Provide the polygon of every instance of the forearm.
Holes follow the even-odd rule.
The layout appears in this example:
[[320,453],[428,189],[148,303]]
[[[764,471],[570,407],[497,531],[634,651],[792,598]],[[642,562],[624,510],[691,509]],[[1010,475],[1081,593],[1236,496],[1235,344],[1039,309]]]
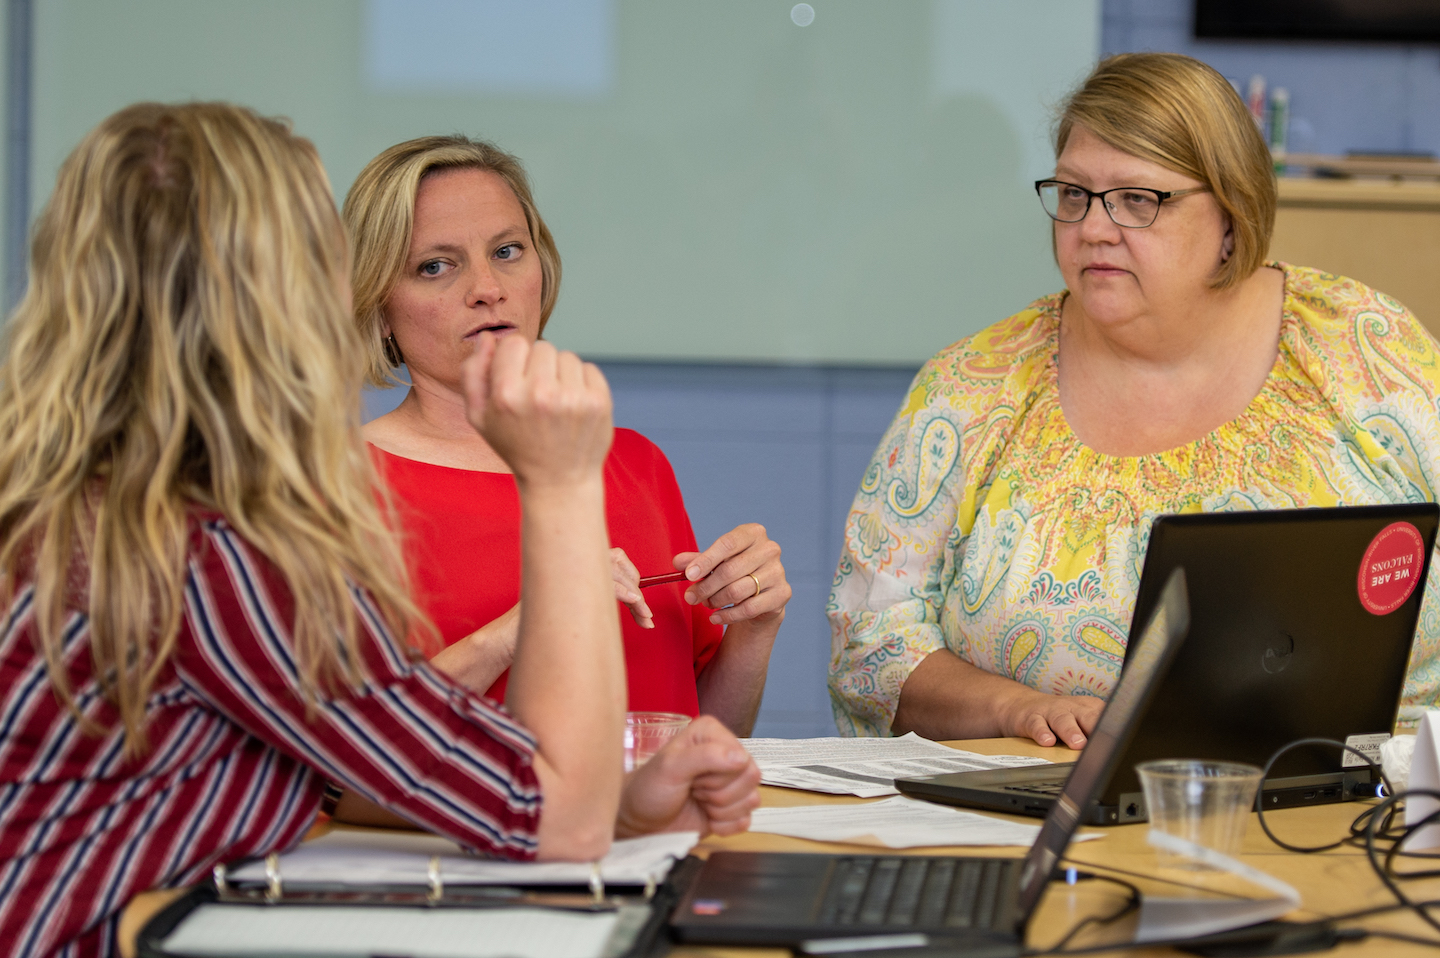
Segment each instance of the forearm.
[[443,650],[430,660],[435,667],[477,694],[484,695],[512,663],[519,618],[519,606],[517,605],[477,631]]
[[545,798],[540,830],[540,855],[582,858],[604,853],[610,839],[621,789],[623,716],[626,696],[622,649],[610,567],[602,480],[596,475],[579,483],[521,485],[522,519],[522,603],[517,646],[508,684],[507,704],[537,739],[536,769]]
[[963,660],[948,650],[940,649],[927,656],[911,673],[903,685],[892,728],[895,735],[912,731],[931,740],[993,738],[1011,734],[1009,716],[1019,701],[1037,693],[1020,683],[985,671]]
[[347,790],[341,798],[332,817],[333,821],[350,824],[381,828],[400,829],[418,829],[418,826],[406,819]]
[[766,621],[744,620],[730,625],[718,650],[699,677],[697,684],[701,713],[716,717],[735,735],[742,737],[751,735],[762,698],[770,655],[783,618],[783,611]]

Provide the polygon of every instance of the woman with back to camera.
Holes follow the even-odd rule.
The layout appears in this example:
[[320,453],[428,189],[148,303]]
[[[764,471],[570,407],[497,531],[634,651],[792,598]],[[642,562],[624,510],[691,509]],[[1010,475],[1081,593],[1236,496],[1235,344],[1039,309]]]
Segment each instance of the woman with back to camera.
[[292,847],[315,819],[326,777],[463,846],[509,858],[594,859],[615,835],[675,827],[737,831],[756,802],[757,772],[731,734],[704,719],[622,783],[621,748],[624,678],[607,549],[601,471],[611,435],[609,393],[597,369],[547,345],[485,337],[463,370],[467,417],[514,472],[524,507],[525,596],[507,712],[427,665],[398,639],[423,630],[358,425],[362,349],[350,316],[347,244],[314,148],[278,123],[226,104],[136,105],[107,118],[67,159],[34,234],[30,286],[8,325],[0,383],[0,587],[6,612],[0,640],[0,956],[111,955],[118,912],[137,891],[196,882],[214,865]]
[[[405,364],[412,386],[397,410],[366,425],[365,433],[399,508],[418,600],[437,624],[447,647],[435,662],[496,699],[503,698],[518,617],[519,542],[514,482],[505,464],[464,421],[459,369],[471,341],[484,333],[537,341],[555,305],[560,281],[559,253],[533,201],[519,160],[489,144],[455,135],[408,140],[385,151],[364,167],[347,196],[343,211],[354,249],[355,316],[369,351],[368,379],[375,386],[392,385],[392,369]],[[737,734],[749,734],[761,699],[768,659],[791,593],[777,546],[756,523],[740,525],[700,553],[669,462],[655,445],[634,431],[619,429],[605,471],[607,520],[616,555],[616,594],[633,612],[622,617],[630,709],[714,715]],[[684,570],[689,581],[638,590],[638,576]]]
[[[1272,160],[1255,124],[1229,83],[1206,64],[1176,54],[1125,54],[1104,60],[1065,104],[1056,135],[1056,174],[1035,186],[1053,223],[1054,251],[1067,288],[944,350],[926,364],[866,472],[852,509],[829,609],[834,637],[830,682],[838,725],[849,734],[919,733],[937,739],[1024,735],[1042,743],[1082,747],[1120,670],[1151,520],[1164,513],[1433,501],[1432,471],[1440,453],[1440,375],[1435,342],[1401,304],[1353,280],[1265,260],[1277,205]],[[1403,694],[1401,723],[1413,724],[1440,686],[1440,616],[1432,573]]]

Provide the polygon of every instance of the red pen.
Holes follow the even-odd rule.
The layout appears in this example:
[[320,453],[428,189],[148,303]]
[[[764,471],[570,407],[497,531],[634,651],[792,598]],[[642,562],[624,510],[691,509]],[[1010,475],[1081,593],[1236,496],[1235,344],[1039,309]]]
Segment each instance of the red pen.
[[686,573],[682,571],[672,573],[640,578],[639,583],[640,588],[647,588],[651,586],[687,581]]

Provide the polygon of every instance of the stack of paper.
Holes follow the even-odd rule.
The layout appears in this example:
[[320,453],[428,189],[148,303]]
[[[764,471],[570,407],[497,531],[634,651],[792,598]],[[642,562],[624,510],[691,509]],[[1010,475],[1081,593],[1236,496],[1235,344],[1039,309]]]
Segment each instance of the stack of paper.
[[[441,878],[446,885],[587,885],[592,875],[592,864],[559,862],[523,863],[487,859],[465,853],[456,843],[434,835],[412,832],[336,829],[280,857],[280,875],[284,882],[358,885],[400,884],[425,886],[428,882],[430,857],[439,855]],[[696,832],[658,834],[614,842],[610,852],[600,863],[600,877],[607,886],[640,885],[664,879],[674,861],[684,858],[699,839]],[[240,882],[265,882],[266,876],[263,862],[252,862],[231,871],[230,878]]]
[[794,739],[753,738],[742,741],[761,769],[763,784],[829,793],[873,797],[897,794],[894,779],[956,772],[1049,764],[1046,760],[1027,756],[989,756],[953,749],[910,733],[897,738],[828,738]]
[[[752,815],[751,830],[814,840],[879,845],[892,848],[931,846],[1031,846],[1036,839],[1040,826],[1013,822],[903,797],[895,797],[867,804],[806,806],[758,809]],[[1077,841],[1100,835],[1077,836]]]

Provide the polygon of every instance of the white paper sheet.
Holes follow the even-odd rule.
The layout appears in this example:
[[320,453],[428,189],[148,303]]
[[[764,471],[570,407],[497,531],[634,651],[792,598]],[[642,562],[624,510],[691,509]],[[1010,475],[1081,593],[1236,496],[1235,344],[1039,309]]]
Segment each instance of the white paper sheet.
[[[903,797],[892,797],[882,801],[859,805],[826,805],[760,809],[752,814],[751,831],[778,834],[818,841],[855,842],[897,848],[932,846],[1031,846],[1039,833],[1039,826],[1013,822]],[[1075,840],[1101,836],[1088,834]]]
[[[383,883],[427,885],[430,857],[440,855],[442,881],[448,885],[587,885],[592,872],[590,863],[519,863],[486,859],[464,853],[455,842],[419,832],[337,829],[280,857],[281,881],[302,883],[379,884]],[[657,834],[614,842],[609,854],[601,861],[601,877],[606,885],[645,885],[648,879],[662,880],[675,860],[685,857],[699,839],[695,832]],[[230,877],[237,881],[265,882],[264,862],[252,862],[231,871]]]
[[957,750],[909,733],[895,738],[849,738],[775,739],[753,738],[742,741],[760,768],[764,784],[836,794],[876,797],[899,794],[893,784],[895,778],[924,776],[956,772],[1049,764],[1046,760],[1027,756],[988,756]]
[[334,956],[403,955],[416,958],[601,958],[618,919],[617,912],[589,913],[529,908],[441,909],[328,906],[251,907],[227,905],[201,905],[164,941],[168,951],[179,954],[216,955],[256,954]]
[[1277,918],[1299,907],[1301,903],[1300,895],[1294,888],[1278,879],[1217,851],[1174,836],[1151,829],[1148,838],[1150,844],[1158,848],[1191,857],[1210,867],[1226,872],[1273,893],[1275,897],[1258,899],[1228,898],[1215,899],[1199,898],[1143,897],[1135,940],[1141,942],[1182,939],[1219,932]]

